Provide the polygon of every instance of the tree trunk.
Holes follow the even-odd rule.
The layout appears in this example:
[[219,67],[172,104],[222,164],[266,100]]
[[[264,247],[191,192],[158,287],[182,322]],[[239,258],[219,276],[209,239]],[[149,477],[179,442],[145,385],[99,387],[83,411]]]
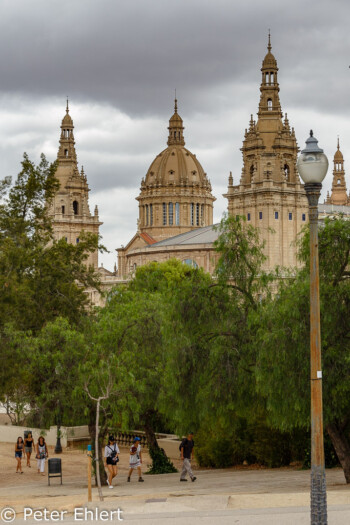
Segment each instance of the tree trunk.
[[339,460],[343,469],[347,485],[350,483],[350,444],[348,435],[344,431],[338,424],[334,423],[326,426],[326,429],[329,435]]
[[[97,467],[99,468],[100,474],[101,486],[107,486],[107,474],[103,462],[100,461],[98,464],[94,459],[93,462],[93,473],[96,487],[98,485],[97,480]],[[92,421],[88,424],[89,434],[92,446],[92,455],[95,459],[97,456],[95,448],[96,446],[96,425],[95,420],[96,414],[91,412],[91,416],[93,417],[93,421]],[[103,458],[103,444],[106,434],[107,430],[105,426],[101,428],[100,424],[99,439],[99,457]]]
[[148,447],[154,449],[159,449],[159,447],[156,436],[152,427],[152,426],[147,419],[143,419],[145,421],[143,426],[145,433],[147,439]]

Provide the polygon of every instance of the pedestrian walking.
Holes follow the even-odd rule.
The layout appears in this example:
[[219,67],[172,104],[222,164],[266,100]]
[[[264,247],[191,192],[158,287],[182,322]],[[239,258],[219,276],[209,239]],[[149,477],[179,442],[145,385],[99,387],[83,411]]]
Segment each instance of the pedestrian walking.
[[113,478],[117,476],[117,464],[119,461],[119,454],[120,452],[117,444],[116,444],[114,436],[110,435],[108,439],[108,443],[105,448],[104,456],[105,460],[105,467],[108,471],[108,475],[107,482],[110,489],[114,489],[112,483]]
[[35,446],[31,431],[29,432],[26,439],[24,441],[25,452],[27,460],[26,466],[31,468],[30,461],[31,455],[33,451],[33,447],[35,453]]
[[193,432],[189,432],[188,437],[183,439],[179,447],[181,454],[181,458],[183,461],[183,466],[180,478],[180,481],[187,481],[186,476],[188,472],[191,481],[194,482],[197,478],[193,474],[191,467],[191,461],[193,458],[194,441],[193,440]]
[[41,473],[41,475],[44,475],[45,465],[45,461],[48,457],[48,451],[47,446],[45,440],[43,436],[40,436],[38,440],[37,447],[36,460],[37,458],[37,465],[38,473]]
[[23,474],[21,462],[23,453],[24,451],[24,444],[23,439],[22,437],[18,437],[15,447],[15,457],[17,461],[17,465],[16,472],[17,474],[17,472]]
[[141,441],[139,437],[135,437],[133,441],[133,445],[130,449],[130,454],[129,467],[130,467],[127,480],[129,483],[131,480],[131,476],[136,467],[138,472],[139,477],[138,482],[144,482],[144,479],[142,477],[141,467],[142,461],[142,455],[140,441]]

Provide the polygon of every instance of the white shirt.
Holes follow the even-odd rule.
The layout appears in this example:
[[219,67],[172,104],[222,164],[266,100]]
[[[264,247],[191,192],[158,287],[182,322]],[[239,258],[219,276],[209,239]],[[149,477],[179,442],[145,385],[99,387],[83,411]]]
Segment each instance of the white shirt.
[[115,451],[118,455],[120,452],[118,446],[115,442],[113,445],[107,445],[105,448],[104,457],[106,458],[112,456],[114,453]]
[[[136,453],[132,455],[131,453],[130,455],[130,464],[135,464],[139,462],[140,460],[141,446],[139,445],[138,444]],[[131,446],[130,451],[131,452],[132,448]]]

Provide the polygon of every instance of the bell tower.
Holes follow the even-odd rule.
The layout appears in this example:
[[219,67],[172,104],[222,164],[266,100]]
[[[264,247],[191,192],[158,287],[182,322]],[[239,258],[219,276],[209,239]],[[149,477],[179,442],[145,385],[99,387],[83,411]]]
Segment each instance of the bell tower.
[[340,150],[339,143],[339,139],[338,137],[337,146],[337,150],[334,156],[334,165],[333,174],[332,191],[331,196],[327,195],[326,204],[341,205],[339,206],[350,205],[350,197],[348,197],[347,192],[345,177],[344,162],[343,154]]
[[228,192],[224,195],[228,200],[228,212],[233,215],[245,216],[248,222],[260,229],[261,237],[266,243],[267,266],[271,268],[276,266],[289,267],[297,265],[296,251],[292,244],[301,228],[307,219],[308,207],[306,196],[298,175],[296,165],[298,149],[294,129],[290,127],[287,114],[283,115],[280,105],[277,61],[272,53],[271,39],[269,33],[267,51],[261,67],[262,78],[260,88],[260,99],[256,122],[251,114],[249,126],[245,131],[242,149],[243,167],[239,182],[235,184],[231,173],[229,179]]
[[[61,133],[59,143],[59,148],[57,157],[58,163],[58,167],[55,175],[60,184],[59,190],[57,191],[49,209],[49,215],[52,220],[52,225],[55,239],[65,238],[67,242],[74,244],[80,243],[79,242],[82,231],[92,233],[98,235],[101,223],[99,219],[97,205],[92,216],[90,212],[88,198],[89,188],[83,166],[79,173],[75,146],[73,121],[69,113],[68,99],[65,113],[61,125]],[[87,265],[93,265],[96,270],[98,267],[98,250],[90,255],[87,261]]]

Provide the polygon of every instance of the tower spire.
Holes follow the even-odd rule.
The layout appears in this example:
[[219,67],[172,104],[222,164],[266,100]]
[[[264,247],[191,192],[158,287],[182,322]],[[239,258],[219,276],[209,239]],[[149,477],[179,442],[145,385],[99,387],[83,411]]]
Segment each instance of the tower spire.
[[337,150],[335,153],[333,162],[334,162],[333,176],[332,187],[331,195],[329,199],[327,197],[327,202],[334,205],[347,205],[348,201],[347,191],[345,177],[344,163],[344,159],[341,150],[340,152],[339,137],[338,135],[337,140]]
[[179,145],[184,146],[185,144],[183,133],[184,128],[182,119],[178,113],[177,101],[176,94],[176,90],[175,90],[174,113],[169,121],[169,128],[168,126],[169,134],[167,144],[170,145]]
[[270,30],[269,28],[268,37],[268,44],[267,48],[269,53],[270,53],[272,48],[271,43],[271,37]]
[[73,121],[69,113],[69,101],[67,96],[66,109],[66,113],[62,119],[61,128],[60,144],[58,154],[58,159],[60,163],[68,164],[73,164],[77,170],[77,159],[75,147],[75,143],[73,131],[74,130]]

